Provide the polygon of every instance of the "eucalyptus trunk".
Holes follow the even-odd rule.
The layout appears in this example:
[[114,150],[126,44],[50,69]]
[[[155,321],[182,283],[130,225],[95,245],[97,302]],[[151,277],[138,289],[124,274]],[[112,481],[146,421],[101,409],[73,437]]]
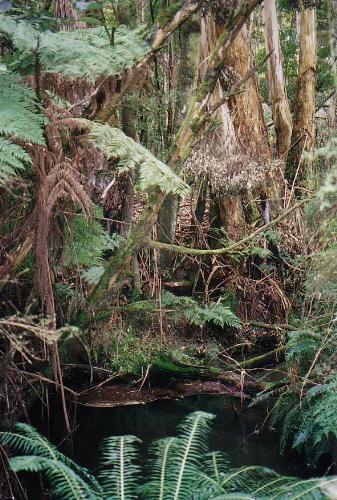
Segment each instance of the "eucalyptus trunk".
[[[221,106],[216,117],[219,124],[215,133],[222,145],[223,155],[226,160],[224,164],[224,176],[233,168],[237,169],[236,176],[246,175],[248,171],[247,164],[255,164],[260,171],[261,179],[260,185],[255,184],[254,174],[250,174],[252,182],[244,183],[237,187],[219,192],[211,201],[211,207],[212,217],[216,225],[220,225],[231,239],[241,238],[246,231],[247,224],[251,223],[254,213],[258,214],[259,207],[253,202],[252,189],[264,200],[270,196],[270,189],[267,183],[272,177],[270,170],[271,154],[263,112],[261,96],[255,72],[245,83],[243,92],[236,93],[229,97],[228,101]],[[221,84],[217,85],[212,98],[217,102],[223,93],[223,88],[230,86],[232,82],[242,79],[254,66],[247,28],[244,24],[235,39],[223,56],[223,66]],[[214,12],[213,17],[209,15],[203,19],[201,31],[200,68],[201,78],[203,65],[221,33],[223,26],[214,20]],[[238,156],[242,158],[241,167],[232,167],[231,162],[234,166]],[[272,190],[274,197],[276,191]]]
[[313,173],[312,164],[312,160],[306,158],[306,154],[313,152],[315,145],[315,137],[316,133],[315,120],[316,90],[317,52],[317,19],[315,5],[310,8],[304,8],[303,3],[300,10],[299,33],[299,60],[297,90],[293,132],[292,139],[292,147],[289,156],[289,164],[290,180],[298,184],[303,183],[304,179],[310,180]]
[[[215,226],[222,227],[229,236],[234,239],[240,238],[245,233],[245,219],[240,195],[218,195],[212,197],[210,208],[213,221]],[[225,102],[217,111],[214,117],[218,125],[215,133],[216,141],[222,149],[225,156],[231,157],[240,149],[233,122],[227,102]],[[214,48],[216,44],[219,34],[219,30],[211,14],[204,16],[201,22],[199,65],[199,71],[198,78],[201,82],[205,77],[205,62]],[[224,92],[218,80],[212,96],[210,105],[216,102],[223,98]],[[209,140],[209,135],[205,140]]]
[[79,18],[75,3],[73,0],[55,0],[55,17],[62,19],[67,22],[61,26],[61,30],[68,31],[72,30],[77,29],[85,28],[85,23],[79,21]]
[[267,70],[266,74],[267,80],[267,86],[276,136],[277,153],[279,158],[285,161],[291,144],[292,128],[292,119],[286,89],[282,61],[283,61],[280,44],[279,33],[279,28],[276,7],[276,0],[264,0],[263,7],[263,12],[264,30],[266,51],[270,56],[267,62]]

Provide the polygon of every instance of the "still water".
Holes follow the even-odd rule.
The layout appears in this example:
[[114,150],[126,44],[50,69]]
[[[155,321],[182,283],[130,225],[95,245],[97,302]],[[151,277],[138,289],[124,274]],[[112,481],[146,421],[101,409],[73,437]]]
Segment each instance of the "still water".
[[145,456],[147,447],[153,440],[177,434],[176,428],[186,415],[199,409],[213,414],[217,416],[212,424],[212,430],[209,441],[211,450],[217,450],[225,452],[234,467],[248,464],[268,466],[280,473],[295,476],[306,477],[310,474],[305,465],[295,454],[280,455],[278,450],[279,442],[279,435],[278,431],[258,430],[265,416],[264,410],[242,408],[239,401],[224,396],[212,395],[200,395],[178,400],[165,400],[143,405],[138,405],[110,408],[99,408],[78,406],[76,418],[77,427],[72,440],[73,457],[81,464],[90,468],[95,468],[98,464],[100,442],[106,437],[113,435],[123,435],[130,434],[135,435],[143,441],[142,451]]

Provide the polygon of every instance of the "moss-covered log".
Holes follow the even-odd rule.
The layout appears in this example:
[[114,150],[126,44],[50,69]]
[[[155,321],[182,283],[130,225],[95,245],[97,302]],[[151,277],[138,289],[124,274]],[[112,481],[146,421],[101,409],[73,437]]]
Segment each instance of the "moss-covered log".
[[[254,368],[259,368],[268,364],[275,364],[284,350],[284,348],[273,350],[267,353],[245,360],[239,362],[226,365],[225,369],[212,366],[190,365],[176,360],[171,356],[162,354],[155,359],[151,366],[151,372],[165,375],[167,377],[193,379],[195,378],[209,380],[219,380],[227,382],[237,387],[241,387],[242,383],[242,370]],[[263,387],[263,383],[257,380],[251,378],[246,373],[245,384],[248,388],[261,390]]]

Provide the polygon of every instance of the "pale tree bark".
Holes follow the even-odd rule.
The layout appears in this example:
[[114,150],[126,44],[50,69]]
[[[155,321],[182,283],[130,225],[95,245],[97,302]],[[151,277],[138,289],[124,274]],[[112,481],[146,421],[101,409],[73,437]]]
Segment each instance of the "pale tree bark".
[[278,157],[285,161],[291,144],[292,128],[292,119],[285,84],[279,35],[279,30],[275,0],[264,0],[263,7],[263,13],[264,29],[266,52],[270,54],[267,64],[267,86],[276,135],[276,144]]
[[308,179],[312,174],[312,161],[305,158],[305,154],[313,152],[315,145],[315,137],[316,133],[315,120],[316,88],[317,52],[317,19],[315,7],[305,8],[301,3],[300,16],[300,34],[299,63],[296,102],[294,117],[292,141],[292,147],[289,154],[289,164],[291,175],[291,180],[299,184],[306,178]]
[[[278,195],[278,188],[274,184],[278,186],[279,181],[274,178],[274,174],[271,170],[271,153],[269,145],[257,75],[255,74],[245,83],[245,91],[230,98],[228,104],[232,116],[237,138],[242,150],[249,155],[251,159],[262,165],[264,170],[263,179],[258,187],[249,187],[239,196],[241,200],[227,199],[221,200],[223,209],[230,213],[240,204],[246,210],[236,221],[230,218],[232,225],[236,224],[238,229],[234,237],[242,236],[246,229],[241,220],[251,223],[253,218],[253,213],[258,211],[261,207],[253,202],[253,191],[269,209],[268,198],[273,198]],[[247,27],[244,25],[224,60],[224,65],[232,67],[234,71],[240,78],[250,70],[254,63],[252,56]]]
[[[229,100],[229,108],[232,114],[236,133],[241,145],[248,149],[249,153],[254,156],[258,157],[262,156],[265,160],[270,160],[271,154],[268,141],[268,137],[263,112],[262,101],[259,89],[257,77],[255,73],[245,84],[246,91],[233,96]],[[240,78],[249,71],[253,64],[248,35],[248,31],[246,25],[244,25],[224,58],[224,66],[230,66]]]
[[329,35],[330,49],[331,55],[330,55],[334,80],[335,94],[336,99],[337,85],[337,0],[331,0],[329,7]]

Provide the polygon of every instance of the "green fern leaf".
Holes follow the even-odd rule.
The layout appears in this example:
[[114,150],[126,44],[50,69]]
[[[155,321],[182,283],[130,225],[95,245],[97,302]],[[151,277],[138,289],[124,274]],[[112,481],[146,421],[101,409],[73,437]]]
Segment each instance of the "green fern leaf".
[[28,472],[44,472],[52,487],[53,494],[57,497],[63,500],[95,500],[101,498],[94,493],[88,484],[69,467],[61,461],[32,455],[33,456],[19,456],[12,458],[9,462],[11,470],[15,472],[19,472],[23,471]]
[[168,471],[170,466],[170,459],[175,450],[177,443],[177,438],[170,437],[158,441],[153,444],[150,449],[150,455],[152,458],[149,464],[150,479],[141,490],[145,497],[149,500],[164,500],[166,497],[166,487]]
[[100,487],[95,479],[85,468],[81,467],[64,455],[58,451],[56,447],[40,434],[32,427],[24,423],[17,423],[14,428],[15,432],[0,432],[0,443],[8,446],[15,450],[29,455],[33,455],[50,460],[64,463],[68,467],[72,469],[81,478],[92,487],[93,491],[99,491]]
[[139,171],[139,183],[142,191],[148,191],[155,187],[160,188],[163,192],[184,195],[188,193],[189,189],[185,182],[172,171],[169,166],[160,161],[145,148],[126,135],[119,129],[82,120],[91,130],[89,137],[95,146],[106,155],[107,159],[115,159],[122,166],[122,170],[138,167]]
[[45,71],[67,75],[73,78],[82,78],[94,82],[101,77],[114,76],[133,66],[149,52],[149,45],[144,39],[145,29],[141,27],[131,30],[122,25],[116,29],[114,45],[111,45],[103,27],[75,30],[55,33],[50,31],[40,32],[27,22],[1,14],[0,19],[0,31],[10,37],[14,46],[19,50],[19,56],[16,60],[18,70],[24,67],[32,74],[34,70],[34,52],[38,48],[40,61]]
[[166,497],[175,500],[182,500],[191,498],[191,492],[195,490],[200,471],[201,458],[208,452],[207,438],[210,428],[210,422],[215,416],[204,412],[194,412],[186,418],[178,428],[179,432],[179,436],[175,443],[175,451],[170,458],[170,465],[166,477],[165,485]]
[[140,467],[134,463],[138,458],[138,452],[136,445],[142,442],[134,436],[118,436],[107,438],[104,442],[102,448],[102,470],[99,475],[99,480],[103,487],[105,496],[105,500],[127,500],[137,498],[137,488],[140,477]]
[[18,171],[22,171],[31,163],[31,159],[27,152],[19,145],[10,140],[13,137],[20,141],[43,145],[45,143],[43,133],[44,119],[41,114],[36,100],[35,93],[30,89],[22,85],[18,76],[7,72],[0,72],[0,187],[4,185],[15,177]]

